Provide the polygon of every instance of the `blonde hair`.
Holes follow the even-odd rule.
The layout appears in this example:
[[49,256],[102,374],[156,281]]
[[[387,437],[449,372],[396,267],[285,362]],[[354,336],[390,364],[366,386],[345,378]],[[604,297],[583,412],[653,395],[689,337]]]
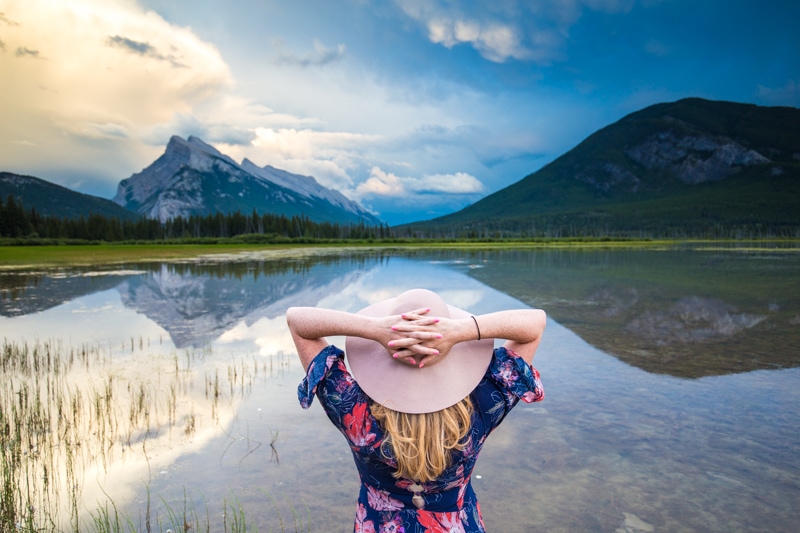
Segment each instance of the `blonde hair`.
[[421,414],[402,413],[373,402],[371,412],[386,434],[382,446],[382,451],[386,456],[386,446],[394,452],[398,470],[394,474],[394,478],[405,478],[420,482],[436,480],[449,465],[452,450],[462,450],[469,444],[469,435],[473,406],[470,398],[466,397],[457,404],[436,412]]

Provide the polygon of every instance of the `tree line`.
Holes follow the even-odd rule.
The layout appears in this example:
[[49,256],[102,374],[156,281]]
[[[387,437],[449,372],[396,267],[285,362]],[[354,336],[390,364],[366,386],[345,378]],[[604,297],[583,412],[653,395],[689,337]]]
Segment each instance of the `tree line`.
[[145,217],[129,220],[94,214],[85,217],[71,218],[41,215],[33,208],[26,210],[20,201],[9,195],[5,201],[0,197],[0,238],[26,241],[33,244],[49,241],[70,242],[124,242],[147,241],[184,242],[234,239],[240,241],[257,243],[304,242],[349,240],[416,241],[478,241],[489,242],[546,239],[601,239],[704,238],[717,239],[800,238],[800,228],[797,224],[764,223],[750,220],[728,221],[711,221],[700,219],[644,218],[574,215],[542,215],[521,219],[487,220],[471,224],[432,222],[391,228],[387,225],[347,224],[311,221],[308,217],[253,212],[249,215],[239,212],[204,215],[180,216],[163,222]]
[[346,240],[386,239],[394,237],[388,225],[371,226],[364,223],[343,224],[327,222],[315,222],[304,216],[288,216],[276,214],[259,214],[254,210],[250,215],[239,212],[224,214],[181,216],[162,222],[156,219],[144,217],[134,220],[127,220],[95,214],[73,218],[41,215],[33,208],[27,209],[11,195],[4,201],[0,197],[0,238],[96,241],[114,242],[135,241],[222,239],[251,235],[257,241],[259,236],[266,240]]

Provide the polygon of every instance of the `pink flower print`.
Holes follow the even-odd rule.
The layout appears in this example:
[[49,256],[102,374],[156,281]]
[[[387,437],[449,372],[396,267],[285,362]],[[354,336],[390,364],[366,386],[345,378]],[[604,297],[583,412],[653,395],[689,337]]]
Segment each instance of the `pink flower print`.
[[342,379],[336,383],[336,388],[337,392],[341,393],[352,388],[355,382],[352,377],[349,373],[342,373]]
[[506,351],[511,357],[515,358],[519,358],[520,356],[517,352],[509,349],[506,349]]
[[375,529],[373,521],[367,519],[366,521],[367,511],[363,504],[359,503],[358,506],[354,530],[354,533],[375,533]]
[[402,502],[390,496],[388,491],[378,490],[371,486],[367,485],[368,505],[373,509],[380,511],[395,511],[403,509],[404,506]]
[[343,418],[343,423],[345,427],[346,436],[353,446],[360,447],[372,444],[376,438],[376,434],[370,432],[371,428],[371,422],[370,418],[367,414],[367,403],[357,403],[354,407],[352,413],[348,413]]
[[518,378],[517,372],[515,370],[511,361],[504,361],[499,369],[499,376],[507,387],[510,387],[514,385]]
[[457,503],[457,507],[463,510],[465,493],[466,493],[467,484],[465,484],[459,489]]
[[417,513],[419,524],[426,528],[423,533],[466,533],[460,518],[458,511],[448,512],[427,512],[420,509]]
[[459,466],[454,474],[455,478],[445,485],[441,490],[449,490],[458,487],[466,487],[466,480],[464,477],[464,465],[459,465]]
[[537,402],[543,399],[544,395],[541,389],[537,387],[536,391],[527,391],[523,394],[521,398],[524,402],[529,403]]
[[378,533],[405,533],[405,529],[403,525],[402,521],[397,513],[390,517],[389,517],[387,513],[382,515],[383,523],[380,528]]

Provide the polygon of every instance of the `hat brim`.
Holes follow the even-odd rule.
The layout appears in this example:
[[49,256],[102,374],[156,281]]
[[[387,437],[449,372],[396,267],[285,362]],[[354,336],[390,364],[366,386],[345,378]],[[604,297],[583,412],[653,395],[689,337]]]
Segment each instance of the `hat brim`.
[[[358,337],[347,337],[345,346],[346,356],[352,375],[363,391],[374,401],[386,407],[400,412],[419,414],[438,411],[454,405],[470,394],[483,378],[492,356],[493,339],[484,339],[459,343],[453,346],[448,354],[435,364],[420,368],[401,363],[394,359],[381,344],[375,341]],[[397,312],[397,298],[391,298],[369,306],[358,313],[366,316],[383,317]],[[430,316],[440,316],[448,312],[451,319],[469,318],[471,313],[447,304],[445,313],[434,314],[433,309]],[[399,312],[409,311],[417,307],[410,307]]]

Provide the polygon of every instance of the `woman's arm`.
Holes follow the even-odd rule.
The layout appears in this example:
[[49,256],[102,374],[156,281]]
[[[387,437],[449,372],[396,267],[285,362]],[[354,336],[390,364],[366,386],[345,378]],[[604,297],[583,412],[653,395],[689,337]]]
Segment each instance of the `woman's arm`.
[[308,366],[317,354],[329,344],[325,337],[332,336],[354,336],[374,340],[382,344],[388,351],[398,357],[414,354],[433,355],[438,353],[437,348],[421,345],[425,341],[441,337],[441,333],[421,330],[407,333],[396,332],[392,327],[404,322],[415,325],[420,328],[433,324],[439,319],[425,316],[428,310],[424,309],[414,310],[414,319],[405,319],[401,315],[382,317],[371,317],[335,310],[312,307],[292,307],[287,310],[286,319],[304,369]]
[[[421,326],[414,324],[415,315],[411,313],[405,314],[411,321],[395,325],[394,329],[408,335],[417,331],[428,331],[442,334],[441,338],[425,341],[422,345],[439,350],[441,355],[431,354],[422,359],[421,364],[426,365],[433,364],[448,353],[450,348],[455,344],[478,339],[480,332],[480,338],[498,338],[507,340],[504,346],[520,355],[526,362],[531,363],[538,347],[546,324],[546,315],[544,311],[536,309],[519,309],[503,311],[466,318],[456,319],[441,318],[437,324]],[[398,345],[406,341],[400,340]]]

